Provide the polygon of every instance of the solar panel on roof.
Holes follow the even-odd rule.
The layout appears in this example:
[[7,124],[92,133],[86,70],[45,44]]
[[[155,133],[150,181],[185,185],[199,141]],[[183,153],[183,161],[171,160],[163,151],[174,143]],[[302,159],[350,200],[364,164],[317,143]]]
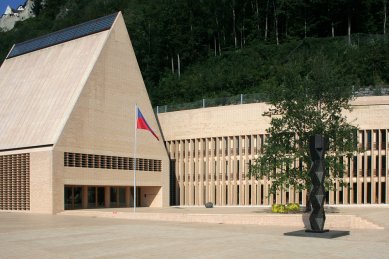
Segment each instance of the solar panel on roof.
[[7,59],[52,46],[55,45],[82,37],[110,29],[116,19],[117,13],[106,16],[71,27],[37,38],[24,42],[15,45],[7,57]]
[[63,42],[71,40],[74,36],[75,32],[70,30],[67,30],[57,35],[57,40]]

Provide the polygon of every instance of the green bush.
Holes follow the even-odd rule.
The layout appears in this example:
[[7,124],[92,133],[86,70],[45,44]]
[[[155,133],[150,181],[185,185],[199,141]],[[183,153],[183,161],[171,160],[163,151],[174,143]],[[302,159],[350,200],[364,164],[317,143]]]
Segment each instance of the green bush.
[[273,204],[272,207],[272,212],[275,213],[284,213],[286,212],[285,205],[281,204]]
[[271,209],[272,213],[295,213],[300,211],[300,205],[297,203],[291,203],[286,205],[282,204],[273,204]]
[[287,210],[288,212],[292,212],[295,213],[300,211],[300,205],[297,203],[290,203],[286,205]]

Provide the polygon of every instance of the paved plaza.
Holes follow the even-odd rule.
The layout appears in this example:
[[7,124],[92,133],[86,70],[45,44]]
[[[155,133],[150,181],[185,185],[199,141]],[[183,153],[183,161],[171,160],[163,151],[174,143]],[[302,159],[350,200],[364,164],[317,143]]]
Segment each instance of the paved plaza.
[[[266,226],[165,222],[134,220],[111,218],[100,218],[97,211],[95,216],[44,215],[0,212],[0,258],[7,258],[156,258],[389,258],[389,208],[341,208],[333,209],[333,213],[355,214],[382,226],[383,230],[351,230],[351,235],[333,239],[294,237],[284,236],[284,233],[299,230],[294,227],[272,227]],[[189,213],[238,213],[266,213],[266,209],[254,208],[249,209],[231,208],[217,208],[208,210],[201,208],[170,208],[159,210],[168,213],[173,213],[177,210]],[[141,208],[140,211],[157,211],[152,209]]]

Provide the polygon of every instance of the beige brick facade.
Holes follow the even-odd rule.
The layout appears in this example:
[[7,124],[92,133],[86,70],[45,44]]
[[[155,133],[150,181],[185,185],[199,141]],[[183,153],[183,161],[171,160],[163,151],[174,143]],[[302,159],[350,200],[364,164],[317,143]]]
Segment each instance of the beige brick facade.
[[[42,213],[57,213],[65,209],[107,207],[126,207],[133,206],[134,167],[135,105],[139,107],[148,123],[158,136],[161,135],[122,16],[119,12],[110,29],[6,59],[0,70],[0,91],[2,92],[0,110],[0,157],[12,154],[29,154],[29,183],[24,183],[24,187],[29,189],[29,207],[25,210]],[[149,131],[137,130],[137,143],[136,147],[137,167],[136,181],[138,206],[148,206],[157,207],[168,206],[169,182],[169,160],[163,141],[158,141]],[[0,204],[18,199],[18,192],[12,190],[19,190],[17,168],[13,168],[14,161],[6,157],[4,165],[0,163],[0,173],[4,173],[5,177],[0,179],[0,186],[4,186],[4,198],[0,195]],[[17,204],[3,207],[7,210],[18,210]]]
[[[279,192],[275,197],[267,194],[271,183],[268,179],[258,181],[247,177],[248,167],[258,155],[267,136],[266,130],[269,126],[270,118],[262,115],[270,107],[263,103],[255,103],[163,113],[158,115],[170,156],[175,162],[175,205],[202,205],[207,202],[212,202],[220,206],[243,205],[247,206],[294,202],[305,204],[306,193],[290,189]],[[371,204],[389,203],[388,164],[389,96],[358,98],[352,102],[353,110],[348,116],[349,121],[360,128],[358,139],[360,145],[365,151],[345,161],[348,167],[344,180],[349,184],[350,188],[340,186],[338,181],[334,186],[336,190],[328,192],[327,200],[329,204]]]

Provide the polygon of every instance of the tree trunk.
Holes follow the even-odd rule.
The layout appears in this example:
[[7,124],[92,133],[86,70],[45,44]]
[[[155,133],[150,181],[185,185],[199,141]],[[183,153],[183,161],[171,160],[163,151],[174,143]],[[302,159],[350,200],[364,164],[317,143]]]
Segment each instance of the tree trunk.
[[193,32],[193,19],[194,21],[193,17],[193,13],[191,9],[190,11],[190,31]]
[[246,26],[242,25],[241,32],[241,43],[240,41],[241,45],[241,47],[242,49],[245,45],[245,34],[244,33],[245,27]]
[[307,191],[306,196],[306,205],[305,212],[310,212],[311,210],[311,204],[310,199],[309,197],[310,193],[311,192]]
[[386,13],[386,1],[388,0],[383,0],[384,6],[384,35],[386,35],[386,18],[387,20]]
[[267,40],[268,34],[268,12],[269,4],[269,0],[267,2],[266,10],[265,25],[265,41]]
[[178,69],[177,70],[178,74],[178,78],[180,79],[181,71],[181,66],[180,57],[178,53],[177,56],[177,63]]
[[214,55],[216,58],[217,54],[217,43],[216,36],[214,36]]
[[232,8],[233,14],[233,27],[234,43],[236,49],[237,47],[237,42],[236,27],[236,20],[235,9],[234,7]]
[[171,66],[173,76],[175,73],[174,64],[174,60],[172,56],[171,58]]
[[275,25],[275,29],[276,41],[277,45],[279,45],[278,28],[278,21],[277,17],[276,10],[275,0],[273,0],[274,16]]
[[243,24],[243,45],[244,47],[246,43],[245,34],[245,27]]
[[218,32],[218,44],[219,54],[221,57],[221,45],[220,32]]
[[240,31],[240,37],[241,35],[240,40],[240,46],[242,50],[243,46],[243,27]]
[[149,22],[148,24],[148,37],[149,35],[148,40],[148,52],[150,56],[151,50],[151,26]]
[[306,12],[307,14],[306,7],[304,7],[304,38],[308,37],[307,36],[307,16]]
[[259,11],[258,0],[256,0],[256,12],[257,24],[257,28],[259,34],[260,31],[259,16]]
[[351,45],[351,16],[349,13],[348,18],[348,44]]
[[[148,25],[148,54],[147,54],[148,56],[149,58],[151,54],[151,26],[149,22]],[[148,71],[149,65],[149,60],[150,60],[148,57],[147,61],[146,66]]]
[[331,8],[328,6],[327,12],[329,17],[331,18],[331,35],[334,39],[335,34],[334,23],[333,18],[331,12]]
[[285,36],[287,39],[288,35],[288,9],[286,5],[285,10]]
[[241,34],[241,47],[242,49],[245,45],[245,26],[244,24],[245,18],[246,4],[243,5],[242,15],[242,19]]
[[[217,54],[217,48],[219,51],[219,56],[221,53],[221,43],[220,32],[218,19],[216,13],[215,14],[215,19],[217,30],[217,39],[215,39],[215,57]],[[216,43],[218,43],[218,48],[216,44]],[[216,35],[215,36],[216,38]]]
[[336,36],[335,35],[334,23],[332,20],[331,27],[332,37]]

